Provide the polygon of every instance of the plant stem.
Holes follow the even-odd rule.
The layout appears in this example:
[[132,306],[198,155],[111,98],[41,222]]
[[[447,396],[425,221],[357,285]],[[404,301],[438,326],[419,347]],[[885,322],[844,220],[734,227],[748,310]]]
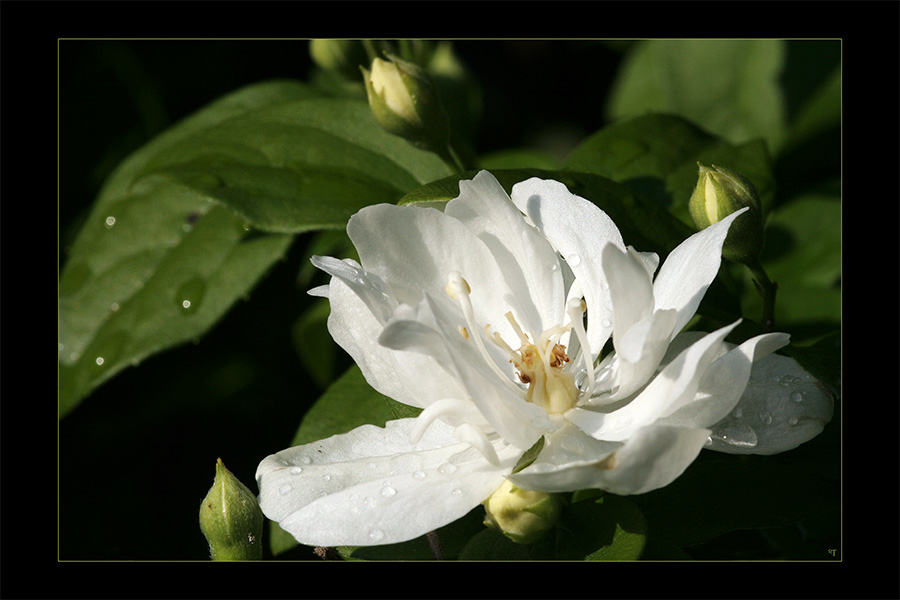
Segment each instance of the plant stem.
[[431,531],[426,534],[427,538],[431,547],[432,552],[436,560],[443,560],[443,554],[441,545],[437,535],[437,531]]
[[778,286],[776,282],[771,281],[761,263],[757,259],[747,265],[751,272],[754,278],[754,283],[757,290],[763,298],[763,308],[762,327],[764,332],[772,331],[774,327],[774,316],[776,295]]

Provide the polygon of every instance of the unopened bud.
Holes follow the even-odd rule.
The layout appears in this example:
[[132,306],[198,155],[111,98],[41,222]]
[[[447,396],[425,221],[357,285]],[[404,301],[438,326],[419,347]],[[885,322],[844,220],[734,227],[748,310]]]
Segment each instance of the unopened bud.
[[532,543],[554,526],[558,519],[562,508],[562,501],[559,496],[543,492],[530,491],[518,488],[507,479],[484,503],[486,511],[485,525],[499,531],[512,540],[518,543]]
[[764,241],[764,232],[758,194],[753,184],[740,173],[716,166],[706,167],[699,164],[699,176],[697,184],[689,202],[689,208],[691,216],[698,228],[703,229],[721,220],[731,214],[745,207],[750,208],[731,224],[723,249],[723,257],[746,264],[755,261],[761,252]]
[[390,60],[374,59],[370,71],[362,69],[370,106],[379,125],[390,133],[402,137],[427,150],[443,152],[449,138],[449,123],[437,92],[427,72],[414,64],[392,56]]
[[315,64],[324,70],[335,72],[347,79],[354,79],[358,77],[360,65],[368,64],[368,59],[365,49],[359,40],[327,39],[312,39],[309,44],[309,53]]
[[264,518],[254,494],[226,469],[222,461],[218,458],[214,483],[201,505],[199,514],[200,528],[209,543],[211,560],[260,560],[262,556],[261,536]]

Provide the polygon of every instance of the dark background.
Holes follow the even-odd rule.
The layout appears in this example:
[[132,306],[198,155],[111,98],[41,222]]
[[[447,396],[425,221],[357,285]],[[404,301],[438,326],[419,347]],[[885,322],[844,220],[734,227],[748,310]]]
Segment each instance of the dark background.
[[[254,492],[255,467],[263,457],[288,445],[307,407],[321,392],[303,369],[292,341],[291,328],[309,300],[297,283],[297,272],[307,259],[301,235],[284,262],[279,263],[245,302],[239,302],[211,332],[198,341],[150,358],[98,388],[59,424],[59,558],[65,560],[207,560],[207,545],[196,521],[200,504],[211,484],[217,457]],[[97,41],[63,40],[59,42],[59,178],[60,266],[65,265],[65,251],[106,176],[123,158],[163,129],[217,98],[244,85],[272,78],[307,79],[311,68],[306,41]],[[478,152],[537,145],[564,156],[566,150],[602,125],[602,101],[621,57],[619,49],[597,42],[557,41],[466,41],[455,44],[459,54],[483,88],[483,115],[477,138]]]

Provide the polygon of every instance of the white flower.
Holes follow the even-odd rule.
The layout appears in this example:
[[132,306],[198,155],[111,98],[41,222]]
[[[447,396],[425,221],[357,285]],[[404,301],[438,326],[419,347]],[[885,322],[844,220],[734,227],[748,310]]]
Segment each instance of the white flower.
[[[402,403],[423,409],[418,418],[389,421],[384,428],[366,426],[314,443],[285,450],[263,460],[257,471],[262,511],[303,544],[324,546],[387,544],[412,539],[458,519],[489,497],[507,478],[522,488],[550,493],[597,487],[618,494],[637,494],[665,486],[681,474],[705,446],[726,451],[772,453],[790,449],[816,435],[831,417],[831,400],[793,360],[771,353],[789,342],[787,334],[765,334],[734,347],[723,340],[737,322],[709,334],[681,333],[719,269],[722,243],[737,212],[682,242],[657,271],[658,256],[626,247],[616,226],[604,212],[555,181],[532,179],[515,185],[510,198],[491,174],[483,171],[470,181],[460,181],[460,195],[441,209],[376,204],[352,216],[347,229],[362,262],[314,256],[313,263],[333,276],[329,285],[314,292],[330,299],[329,330],[376,390]],[[533,463],[517,473],[511,473],[524,452],[544,437],[544,448]],[[611,337],[614,351],[600,354]]]

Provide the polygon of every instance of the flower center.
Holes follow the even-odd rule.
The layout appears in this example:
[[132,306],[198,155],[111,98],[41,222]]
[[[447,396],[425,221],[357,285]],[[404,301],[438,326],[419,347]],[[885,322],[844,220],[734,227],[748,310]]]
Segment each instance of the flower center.
[[[525,400],[540,406],[549,414],[561,414],[576,405],[583,391],[589,398],[593,388],[593,368],[583,323],[584,303],[579,299],[573,299],[567,304],[568,324],[551,327],[537,337],[532,334],[531,339],[521,328],[511,311],[504,315],[519,339],[520,345],[515,351],[489,324],[484,327],[485,336],[497,346],[504,350],[515,367],[519,381],[528,386],[525,392]],[[471,289],[466,281],[456,272],[452,272],[446,288],[447,293],[460,304],[466,319],[466,327],[459,330],[467,340],[474,340],[482,356],[503,381],[521,394],[522,388],[515,384],[496,364],[487,351],[478,332],[470,297]],[[586,389],[582,390],[576,385],[574,374],[565,366],[571,362],[565,346],[559,343],[560,337],[572,329],[580,344],[587,372]]]

